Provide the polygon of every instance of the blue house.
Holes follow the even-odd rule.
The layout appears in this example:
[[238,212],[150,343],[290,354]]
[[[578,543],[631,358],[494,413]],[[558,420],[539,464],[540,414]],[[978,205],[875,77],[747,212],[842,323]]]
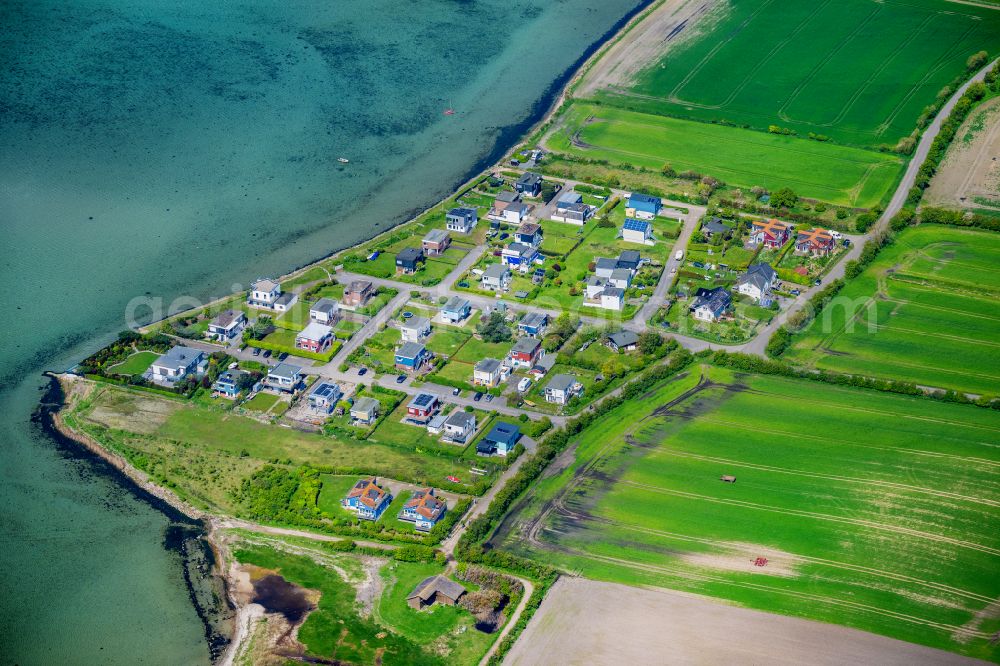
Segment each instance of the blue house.
[[424,345],[416,342],[405,342],[395,353],[395,365],[397,369],[411,372],[419,370],[429,358],[429,353]]
[[472,306],[468,300],[457,296],[452,296],[441,309],[442,318],[452,323],[458,323],[466,319],[471,313]]
[[424,253],[420,248],[407,247],[400,251],[396,256],[395,264],[397,273],[412,274],[419,268],[419,264],[425,261]]
[[413,522],[417,531],[428,532],[443,518],[447,510],[447,505],[445,501],[435,496],[433,488],[428,488],[415,491],[397,516],[399,520]]
[[505,266],[512,267],[516,267],[522,272],[526,272],[530,269],[531,265],[535,263],[541,258],[539,252],[535,247],[519,242],[515,242],[502,249],[501,258],[501,263]]
[[515,183],[514,187],[517,192],[531,196],[538,196],[540,192],[543,179],[539,174],[525,171]]
[[236,398],[240,391],[238,384],[241,379],[246,373],[238,369],[228,370],[219,375],[212,387],[213,393],[228,398],[232,399]]
[[662,206],[662,202],[660,198],[645,194],[634,192],[628,198],[625,213],[627,217],[650,220],[656,217],[659,213]]
[[521,435],[518,426],[504,422],[498,422],[480,441],[477,445],[477,453],[481,455],[493,455],[493,454],[505,456],[514,448]]
[[392,501],[392,496],[389,492],[377,485],[377,481],[375,477],[364,479],[359,479],[345,498],[341,500],[341,505],[346,509],[355,511],[359,518],[374,521],[379,518]]
[[518,323],[518,329],[520,334],[535,337],[541,334],[548,325],[548,315],[541,313],[528,312],[522,318]]
[[522,223],[515,232],[514,238],[516,242],[525,244],[537,248],[543,240],[543,232],[539,224],[533,223]]

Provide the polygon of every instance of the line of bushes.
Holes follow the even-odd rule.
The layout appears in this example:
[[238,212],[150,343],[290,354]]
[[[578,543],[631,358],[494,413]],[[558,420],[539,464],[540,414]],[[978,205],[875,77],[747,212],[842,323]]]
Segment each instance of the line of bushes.
[[910,382],[874,378],[861,375],[856,375],[819,370],[798,369],[784,362],[740,353],[733,353],[721,350],[713,352],[705,352],[714,364],[749,373],[777,375],[823,382],[835,385],[843,385],[905,395],[924,397],[941,401],[966,404],[1000,410],[1000,399],[985,396],[972,400],[963,394],[952,391],[927,392]]

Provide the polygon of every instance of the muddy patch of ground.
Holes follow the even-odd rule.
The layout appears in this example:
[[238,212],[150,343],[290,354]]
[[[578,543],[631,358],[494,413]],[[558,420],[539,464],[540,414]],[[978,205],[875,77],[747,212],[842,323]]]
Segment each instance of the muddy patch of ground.
[[797,567],[800,562],[798,557],[790,553],[753,544],[734,543],[727,545],[724,549],[713,552],[686,552],[679,555],[680,560],[694,567],[780,577],[794,577],[798,575]]
[[106,389],[98,394],[91,409],[85,416],[88,420],[112,429],[119,429],[144,434],[155,432],[174,412],[182,406],[167,399],[143,396],[120,390]]
[[994,207],[984,202],[993,202],[1000,208],[1000,99],[994,99],[974,110],[960,129],[942,164],[932,180],[925,197],[929,204],[955,207]]

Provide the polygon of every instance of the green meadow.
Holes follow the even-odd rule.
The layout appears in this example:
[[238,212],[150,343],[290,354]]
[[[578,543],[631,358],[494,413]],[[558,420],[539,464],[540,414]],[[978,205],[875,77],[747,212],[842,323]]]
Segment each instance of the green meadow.
[[828,136],[840,143],[866,146],[893,145],[914,130],[919,115],[945,85],[964,71],[967,58],[981,49],[995,55],[1000,48],[1000,12],[970,3],[923,0],[872,2],[865,0],[752,0],[721,3],[695,26],[693,36],[681,34],[677,44],[639,75],[631,90],[616,90],[603,96],[606,101],[643,110],[699,120],[726,121],[764,130],[773,123],[805,135],[811,132]]
[[[589,577],[632,584],[654,585],[722,598],[749,607],[845,625],[994,661],[1000,653],[988,640],[1000,627],[1000,619],[990,612],[1000,594],[1000,533],[987,528],[1000,509],[1000,413],[980,408],[770,376],[748,376],[705,366],[650,389],[644,398],[623,405],[583,432],[494,538],[494,545]],[[722,482],[721,475],[734,475],[735,483]]]
[[863,274],[846,285],[832,304],[819,313],[786,354],[788,360],[811,367],[909,381],[923,385],[981,394],[995,394],[1000,383],[1000,249],[1000,237],[993,233],[923,224],[899,233],[891,246],[884,248]]
[[801,196],[823,200],[833,204],[867,207],[877,204],[896,183],[904,163],[898,156],[846,146],[832,145],[797,138],[648,114],[597,104],[574,102],[564,114],[562,125],[546,139],[550,149],[576,157],[644,167],[659,171],[667,162],[677,171],[691,170],[710,175],[731,185],[746,187],[759,185],[771,190],[789,186]]

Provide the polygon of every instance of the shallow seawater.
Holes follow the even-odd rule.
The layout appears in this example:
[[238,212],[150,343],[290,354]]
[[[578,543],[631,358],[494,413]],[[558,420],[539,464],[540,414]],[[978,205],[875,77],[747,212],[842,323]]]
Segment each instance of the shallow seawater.
[[206,627],[192,602],[184,550],[173,541],[183,522],[132,492],[107,468],[55,441],[30,417],[47,387],[39,371],[69,367],[124,327],[128,303],[138,296],[161,300],[164,307],[221,296],[261,275],[282,273],[383,230],[436,201],[509,144],[550,103],[555,83],[609,30],[640,3],[636,0],[331,0],[327,2],[215,2],[131,0],[14,0],[0,3],[0,216],[3,315],[0,319],[0,600],[0,644],[4,663],[195,664],[210,660]]

